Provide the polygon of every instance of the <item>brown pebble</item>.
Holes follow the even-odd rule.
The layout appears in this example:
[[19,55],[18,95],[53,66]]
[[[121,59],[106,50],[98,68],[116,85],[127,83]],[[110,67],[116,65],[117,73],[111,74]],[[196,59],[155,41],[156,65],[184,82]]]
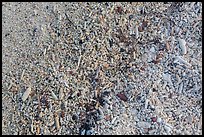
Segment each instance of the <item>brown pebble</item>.
[[61,111],[61,117],[64,118],[65,116],[65,112],[63,111]]
[[119,6],[118,8],[117,6],[116,12],[120,14],[122,14],[123,10],[121,6]]
[[144,67],[140,67],[140,70],[145,71],[145,68]]
[[117,94],[117,95],[121,100],[125,101],[129,100],[128,99],[124,94],[120,93]]
[[160,63],[161,60],[159,59],[155,60],[153,60],[153,63],[156,64]]
[[138,29],[139,32],[142,32],[144,30],[142,26],[139,26]]
[[157,53],[156,60],[161,59],[162,59],[163,55],[163,53],[159,53],[158,55]]
[[109,66],[109,64],[108,63],[104,63],[104,67],[106,70]]
[[111,118],[110,115],[106,115],[104,119],[108,121],[110,121]]
[[16,93],[18,92],[18,88],[16,86],[12,86],[10,90],[11,92]]
[[156,122],[157,120],[157,118],[155,117],[153,117],[151,118],[153,122]]
[[148,23],[148,21],[143,21],[142,25],[143,27],[147,27]]
[[170,45],[168,41],[166,44],[166,50],[169,51],[170,49]]

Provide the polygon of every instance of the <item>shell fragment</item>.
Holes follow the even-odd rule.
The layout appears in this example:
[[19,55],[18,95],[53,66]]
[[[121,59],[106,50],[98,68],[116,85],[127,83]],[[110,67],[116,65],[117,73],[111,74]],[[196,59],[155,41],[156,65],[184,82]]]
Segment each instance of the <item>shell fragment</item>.
[[173,84],[171,80],[171,75],[167,73],[165,74],[163,74],[163,79],[168,82],[169,82],[170,85],[174,85]]
[[26,91],[24,93],[22,97],[22,100],[25,101],[27,99],[31,92],[31,87],[28,87]]
[[51,90],[51,94],[54,100],[58,100],[58,99],[54,92],[52,91]]
[[186,65],[191,66],[191,64],[189,63],[180,56],[176,56],[174,62],[174,63],[178,63],[179,62]]
[[183,55],[187,53],[186,42],[184,39],[179,39],[181,38],[178,39],[181,51],[182,56]]
[[141,128],[150,128],[151,126],[151,124],[147,122],[138,122],[138,126]]

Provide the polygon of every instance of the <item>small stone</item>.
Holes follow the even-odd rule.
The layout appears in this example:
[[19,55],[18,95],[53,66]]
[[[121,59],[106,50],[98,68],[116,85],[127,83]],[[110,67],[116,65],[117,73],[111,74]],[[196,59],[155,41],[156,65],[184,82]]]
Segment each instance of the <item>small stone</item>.
[[141,26],[139,26],[138,29],[139,32],[141,32],[145,29]]
[[169,42],[166,42],[166,50],[169,51],[170,50],[170,46]]
[[83,42],[82,40],[79,40],[79,43],[80,45],[84,43]]
[[104,119],[108,121],[112,120],[111,119],[111,116],[110,115],[106,115]]
[[153,117],[151,118],[153,122],[156,122],[157,120],[157,118],[155,117]]
[[116,10],[117,13],[122,14],[123,10],[121,6],[118,6]]
[[148,21],[143,21],[142,25],[143,27],[147,27],[148,23]]
[[129,100],[128,99],[124,94],[120,93],[116,95],[122,100],[125,101]]
[[72,117],[72,120],[76,121],[77,119],[78,121],[78,115],[74,114]]
[[125,49],[121,48],[120,47],[120,52],[125,52]]
[[131,15],[129,16],[129,20],[130,20],[135,16]]

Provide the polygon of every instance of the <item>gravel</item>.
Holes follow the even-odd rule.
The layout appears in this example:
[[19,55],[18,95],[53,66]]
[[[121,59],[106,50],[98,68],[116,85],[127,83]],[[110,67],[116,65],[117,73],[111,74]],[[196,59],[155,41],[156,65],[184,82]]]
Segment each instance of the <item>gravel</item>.
[[202,41],[202,2],[196,2],[97,2],[54,2],[50,3],[26,2],[2,2],[2,134],[7,135],[101,135],[127,135],[131,134],[146,135],[179,135],[187,134],[191,135],[202,134]]

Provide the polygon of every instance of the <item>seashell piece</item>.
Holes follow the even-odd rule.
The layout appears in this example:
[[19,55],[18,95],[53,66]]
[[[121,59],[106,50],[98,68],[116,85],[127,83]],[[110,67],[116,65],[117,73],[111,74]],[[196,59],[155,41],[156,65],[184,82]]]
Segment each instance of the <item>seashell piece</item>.
[[104,114],[101,108],[98,108],[99,115],[103,117],[104,117]]
[[50,135],[50,133],[49,129],[45,126],[44,131],[44,135]]
[[57,130],[61,129],[60,128],[60,123],[59,118],[57,114],[55,114],[55,122]]
[[25,70],[23,70],[21,75],[20,80],[23,80],[23,75],[24,77]]
[[189,63],[180,56],[176,56],[174,62],[174,63],[178,63],[179,62],[189,66],[191,66],[191,64]]
[[54,99],[54,100],[58,100],[58,99],[54,92],[52,91],[51,90],[51,94]]
[[136,32],[135,30],[136,39],[138,39],[139,35],[138,26],[136,26]]
[[171,79],[171,75],[166,73],[167,74],[163,74],[163,79],[168,82],[169,82],[170,85],[173,85]]
[[157,119],[158,124],[159,123],[163,122],[162,121],[162,120],[159,116]]
[[178,90],[179,95],[181,92],[182,94],[183,88],[183,82],[182,82],[179,87]]
[[166,42],[166,50],[169,51],[170,51],[170,46],[169,42]]
[[138,122],[137,125],[141,128],[150,128],[151,126],[151,124],[147,122]]
[[64,96],[63,88],[60,88],[59,93],[59,99],[62,100]]
[[155,53],[156,51],[154,47],[151,47],[150,50],[152,53]]
[[149,135],[154,135],[157,130],[155,128],[154,130],[150,130],[149,133]]
[[40,135],[40,127],[39,124],[36,128],[36,135]]
[[133,54],[133,58],[135,61],[136,57],[136,54],[134,50]]
[[82,130],[80,133],[80,135],[85,135],[86,130]]
[[147,100],[146,98],[145,105],[145,109],[147,109],[149,102],[148,98]]
[[34,131],[33,120],[30,126],[30,130],[32,134],[33,133],[34,135]]
[[164,41],[164,35],[165,34],[161,33],[161,41]]
[[186,42],[184,39],[179,39],[181,38],[178,39],[181,51],[182,56],[183,55],[187,53]]
[[111,124],[114,124],[115,120],[116,122],[117,117],[114,117],[111,122]]
[[168,124],[165,124],[164,128],[168,134],[169,132],[170,134],[171,129],[172,131],[172,126]]
[[87,130],[86,133],[86,135],[92,135],[94,132],[94,130]]
[[46,47],[43,54],[45,57],[46,54],[46,50],[47,52]]
[[31,87],[28,87],[26,91],[24,93],[22,97],[22,100],[25,101],[27,99],[31,92]]

